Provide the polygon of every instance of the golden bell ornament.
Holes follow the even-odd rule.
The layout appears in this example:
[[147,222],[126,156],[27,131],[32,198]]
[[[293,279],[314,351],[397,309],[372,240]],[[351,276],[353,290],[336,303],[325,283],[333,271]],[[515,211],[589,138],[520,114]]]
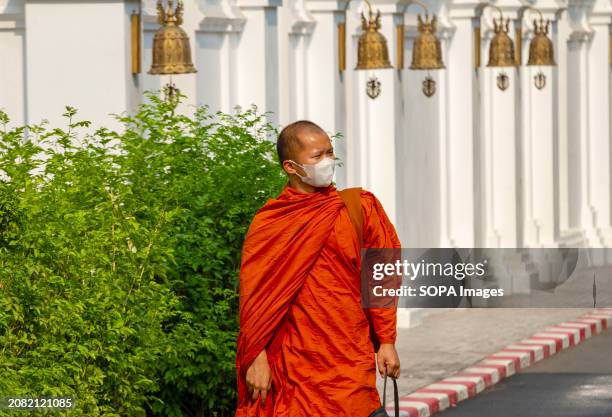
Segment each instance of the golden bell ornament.
[[514,51],[514,47],[512,39],[508,36],[509,28],[509,18],[506,19],[504,25],[504,18],[500,16],[499,24],[495,18],[493,18],[495,36],[491,41],[489,51],[489,61],[487,65],[489,67],[503,67],[514,66],[516,65]]
[[175,11],[173,7],[173,0],[168,0],[168,8],[164,11],[161,0],[158,0],[157,4],[158,14],[158,21],[162,27],[154,34],[152,53],[152,65],[149,74],[174,74],[193,73],[197,72],[192,62],[190,45],[188,36],[180,26],[183,22],[183,5],[182,0],[179,0]]
[[554,52],[553,43],[551,39],[547,37],[551,20],[546,20],[546,24],[542,18],[538,21],[534,19],[534,29],[535,35],[533,39],[531,40],[529,48],[529,57],[527,65],[532,66],[536,65],[545,66],[552,66],[556,65],[554,58]]
[[369,18],[367,22],[363,12],[361,14],[363,32],[358,41],[358,62],[355,69],[379,69],[392,68],[389,58],[387,43],[385,37],[378,31],[381,27],[380,18],[380,11],[378,10],[375,17],[373,13],[369,2],[368,1],[369,13]]
[[442,61],[442,57],[440,40],[435,36],[437,19],[435,15],[429,22],[429,15],[426,14],[424,22],[420,14],[418,16],[418,28],[419,34],[414,41],[412,57],[412,61],[410,69],[417,70],[422,70],[441,69],[445,67]]

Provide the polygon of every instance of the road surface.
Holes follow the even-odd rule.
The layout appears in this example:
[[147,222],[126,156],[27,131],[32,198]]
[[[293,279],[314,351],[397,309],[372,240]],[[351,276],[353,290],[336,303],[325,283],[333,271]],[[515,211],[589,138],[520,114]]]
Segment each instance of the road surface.
[[612,329],[608,330],[579,344],[531,366],[491,387],[473,398],[459,403],[456,408],[452,408],[436,414],[439,417],[612,417]]

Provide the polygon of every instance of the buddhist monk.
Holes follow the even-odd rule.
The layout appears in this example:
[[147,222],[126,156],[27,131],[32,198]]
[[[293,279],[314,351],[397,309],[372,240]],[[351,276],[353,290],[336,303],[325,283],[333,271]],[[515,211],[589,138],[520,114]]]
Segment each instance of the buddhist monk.
[[[396,330],[396,308],[364,308],[360,295],[360,246],[356,230],[332,180],[336,159],[330,138],[317,124],[302,120],[286,126],[280,133],[277,144],[278,158],[289,179],[279,196],[268,200],[256,214],[248,230],[242,251],[240,275],[240,329],[237,346],[238,403],[235,417],[367,417],[382,406],[376,386],[376,364],[381,375],[397,378],[400,372],[400,362],[395,348]],[[363,214],[363,248],[400,248],[401,244],[394,228],[377,198],[371,192],[361,190],[361,203]]]

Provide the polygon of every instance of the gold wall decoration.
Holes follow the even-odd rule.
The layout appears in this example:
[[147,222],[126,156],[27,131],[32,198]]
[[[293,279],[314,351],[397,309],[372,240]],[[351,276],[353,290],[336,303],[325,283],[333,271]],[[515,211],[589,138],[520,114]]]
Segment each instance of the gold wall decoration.
[[522,65],[522,29],[521,27],[517,25],[515,29],[515,40],[516,44],[515,51],[515,65],[518,66]]
[[414,41],[412,51],[412,60],[410,70],[427,70],[427,75],[423,82],[423,86],[422,90],[425,96],[430,97],[435,94],[436,88],[436,81],[429,75],[429,71],[445,68],[442,58],[442,52],[441,43],[436,35],[437,29],[437,17],[434,13],[430,19],[429,9],[424,3],[419,0],[411,0],[412,3],[416,3],[424,9],[425,15],[424,20],[421,14],[417,14],[417,25],[418,34]]
[[381,27],[380,18],[380,10],[378,10],[374,16],[370,2],[366,0],[369,10],[369,17],[367,21],[363,13],[361,13],[362,27],[363,32],[358,41],[358,61],[355,69],[378,69],[393,68],[390,63],[386,38],[378,31]]
[[508,75],[504,72],[500,72],[502,73],[499,73],[496,79],[496,83],[498,87],[501,91],[505,91],[509,86],[509,79]]
[[401,23],[396,26],[396,68],[400,70],[404,68],[404,48],[405,28],[404,24]]
[[531,40],[529,50],[529,56],[527,65],[532,66],[536,65],[539,66],[555,66],[553,42],[547,35],[549,31],[550,24],[550,20],[547,20],[545,24],[542,18],[538,21],[534,19],[534,31],[535,35],[533,39]]
[[340,22],[342,23],[338,23],[338,67],[339,71],[344,71],[346,68],[346,26],[345,22]]
[[498,20],[493,17],[494,30],[495,34],[491,41],[489,51],[489,61],[487,65],[489,67],[503,67],[516,66],[513,40],[508,36],[509,28],[509,18],[504,19],[503,14]]
[[170,81],[164,85],[162,89],[164,94],[164,99],[167,101],[176,101],[178,98],[178,92],[180,91],[173,82]]
[[430,75],[423,80],[423,85],[422,90],[425,96],[430,97],[431,97],[435,94],[436,88],[436,82]]
[[437,18],[435,14],[430,20],[428,12],[426,13],[424,21],[419,13],[418,16],[418,28],[419,34],[414,41],[412,59],[412,63],[410,69],[421,70],[441,69],[445,67],[442,61],[442,56],[440,40],[435,35]]
[[173,0],[168,0],[168,7],[165,11],[160,0],[157,1],[158,16],[158,21],[161,26],[155,34],[153,40],[152,56],[153,54],[152,65],[149,74],[180,74],[197,72],[191,60],[191,50],[188,36],[180,26],[183,22],[183,4],[182,0],[178,0],[176,11],[173,6]]
[[[550,19],[544,20],[542,12],[538,9],[529,5],[527,9],[535,11],[539,14],[540,20],[534,19],[533,21],[534,29],[534,37],[530,42],[529,49],[528,66],[555,66],[553,41],[548,36],[551,22]],[[534,85],[540,90],[544,88],[546,84],[546,76],[541,69],[535,77],[534,75]]]
[[379,80],[375,77],[371,77],[367,82],[366,89],[367,94],[371,99],[375,99],[376,98],[380,95],[381,89],[381,84]]
[[537,89],[542,89],[545,87],[546,83],[546,76],[541,71],[536,75],[534,77],[534,83]]
[[134,10],[130,16],[131,30],[131,70],[132,74],[136,74],[141,72],[141,40],[140,19],[141,15]]

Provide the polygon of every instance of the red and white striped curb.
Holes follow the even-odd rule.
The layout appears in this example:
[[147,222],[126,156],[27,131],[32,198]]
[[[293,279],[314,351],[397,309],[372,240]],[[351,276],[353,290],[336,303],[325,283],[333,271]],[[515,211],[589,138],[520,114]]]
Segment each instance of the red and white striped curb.
[[[512,375],[521,370],[562,350],[576,345],[589,338],[598,334],[612,326],[612,308],[599,308],[572,320],[548,327],[528,338],[516,343],[507,346],[498,352],[488,356],[481,361],[447,378],[419,389],[412,393],[400,398],[400,417],[428,417],[447,408],[456,406],[458,402],[472,397],[503,379]],[[394,411],[392,406],[388,406],[388,413],[392,416]]]

